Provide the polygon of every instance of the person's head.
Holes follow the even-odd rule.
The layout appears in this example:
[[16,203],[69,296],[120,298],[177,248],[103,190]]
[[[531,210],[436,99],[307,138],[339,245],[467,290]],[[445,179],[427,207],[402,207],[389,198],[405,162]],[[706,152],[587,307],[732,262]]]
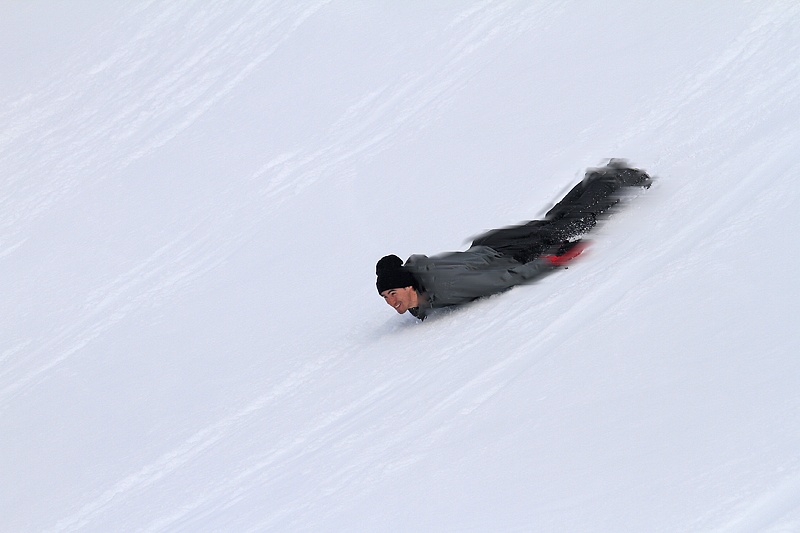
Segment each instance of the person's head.
[[379,294],[383,297],[387,304],[394,308],[399,314],[405,313],[407,310],[418,306],[418,294],[416,288],[416,281],[410,272],[404,268],[402,260],[394,255],[388,255],[379,260],[376,266],[377,283],[376,284]]

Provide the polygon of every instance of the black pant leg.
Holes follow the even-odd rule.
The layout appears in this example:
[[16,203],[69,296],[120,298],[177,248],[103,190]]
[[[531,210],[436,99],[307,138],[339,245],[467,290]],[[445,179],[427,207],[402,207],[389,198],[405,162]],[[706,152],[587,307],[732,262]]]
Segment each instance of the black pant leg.
[[590,231],[597,223],[599,219],[620,201],[618,191],[625,186],[648,186],[650,178],[643,172],[618,165],[611,164],[605,168],[588,171],[584,179],[570,190],[552,209],[547,212],[545,220],[535,220],[521,225],[493,230],[475,239],[472,244],[487,246],[522,263],[526,263],[533,260],[549,250]]

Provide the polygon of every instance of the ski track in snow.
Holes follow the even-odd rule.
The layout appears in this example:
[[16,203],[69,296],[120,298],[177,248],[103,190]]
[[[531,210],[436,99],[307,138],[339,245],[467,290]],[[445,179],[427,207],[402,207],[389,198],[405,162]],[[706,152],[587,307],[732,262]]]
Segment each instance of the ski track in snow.
[[[77,188],[85,186],[92,175],[109,176],[162,146],[188,127],[209,108],[224,97],[256,67],[271,56],[321,4],[281,17],[283,11],[258,7],[228,11],[237,14],[236,19],[225,23],[226,30],[210,40],[202,28],[225,18],[224,3],[203,9],[192,3],[164,9],[140,9],[136,16],[146,19],[138,31],[108,57],[87,68],[79,63],[53,80],[52,86],[25,97],[2,116],[3,158],[0,163],[8,188],[3,206],[2,233],[4,248],[17,234],[14,229],[24,230],[37,216]],[[179,35],[178,44],[163,45],[162,35]],[[116,24],[122,28],[135,17],[130,16]],[[105,98],[89,100],[85,94],[100,94]],[[152,72],[153,64],[161,64],[165,67]],[[25,183],[32,178],[36,179],[37,187]]]
[[[211,5],[204,2],[163,7],[138,6],[129,17],[116,25],[139,27],[138,31],[108,57],[85,69],[80,63],[67,70],[48,87],[15,103],[2,118],[0,171],[5,180],[0,221],[0,246],[7,261],[13,260],[13,253],[25,240],[24,234],[37,218],[82,187],[90,185],[91,176],[109,177],[170,141],[227,94],[279,48],[303,22],[327,2],[317,2],[291,10],[263,3],[245,10],[222,1]],[[207,218],[190,231],[153,252],[129,271],[118,274],[112,283],[99,286],[88,295],[79,312],[81,316],[49,339],[36,339],[38,346],[6,367],[0,387],[0,409],[19,391],[39,383],[50,370],[76,353],[135,309],[153,305],[221,263],[229,249],[210,249],[198,228],[204,223],[211,227],[225,218],[222,212],[219,217]],[[225,29],[210,40],[204,28],[210,25]],[[179,44],[163,45],[163,35],[180,35]],[[23,368],[49,357],[46,362],[29,371]],[[88,93],[104,96],[90,101],[83,96]],[[139,16],[146,20],[140,25],[130,22]],[[155,63],[168,68],[150,71]]]
[[[110,175],[166,144],[245,79],[249,73],[269,58],[306,19],[328,2],[315,3],[273,20],[274,10],[256,6],[243,11],[223,2],[199,9],[195,6],[173,6],[152,19],[126,45],[65,86],[60,78],[52,88],[25,99],[26,106],[8,118],[10,133],[3,134],[9,151],[0,164],[12,176],[33,175],[47,179],[52,186],[38,187],[32,192],[47,191],[46,196],[26,194],[24,189],[11,192],[0,226],[0,243],[20,246],[19,235],[37,217],[84,183],[83,174]],[[247,200],[220,201],[218,212],[202,221],[184,236],[166,245],[109,284],[96,288],[81,307],[82,318],[18,359],[5,370],[7,383],[0,382],[0,407],[17,393],[42,382],[49,372],[134,311],[154,304],[221,264],[272,211],[320,179],[337,175],[357,161],[379,152],[402,135],[409,136],[429,122],[470,75],[469,59],[475,52],[499,39],[511,40],[529,28],[541,13],[529,7],[520,13],[513,2],[479,4],[458,16],[448,29],[453,34],[433,65],[421,72],[408,72],[401,83],[366,96],[349,110],[313,148],[275,158],[242,182],[255,189]],[[44,122],[64,124],[25,146],[42,146],[57,159],[41,158],[39,167],[22,172],[21,164],[32,159],[28,153],[14,153],[14,140],[41,131]],[[238,228],[222,249],[203,246],[204,235],[227,218]],[[154,60],[164,49],[158,36],[176,32],[193,37],[183,46],[170,46],[170,60]],[[237,14],[213,40],[200,30],[226,19],[227,10]],[[91,90],[110,96],[107,100],[80,107],[81,95]],[[176,66],[154,79],[142,71],[153,62]],[[44,363],[20,376],[17,368],[56,353]],[[135,14],[146,18],[150,11],[141,7]],[[48,176],[45,169],[66,169]],[[76,146],[74,150],[58,149],[65,144]],[[29,109],[40,109],[31,121]],[[170,263],[173,272],[161,272]],[[251,50],[264,50],[253,57]]]
[[[233,219],[254,227],[264,218],[262,205],[281,205],[320,179],[336,174],[357,160],[374,155],[401,136],[410,136],[430,122],[471,74],[469,61],[475,52],[500,40],[511,40],[534,25],[543,12],[533,8],[519,9],[515,2],[477,4],[458,15],[448,29],[452,35],[435,62],[423,71],[406,73],[400,83],[365,95],[332,127],[328,136],[315,142],[318,148],[287,154],[269,162],[244,181],[258,188],[251,203],[237,205]],[[253,28],[270,13],[245,12],[227,31],[200,47],[195,41],[184,47],[192,53],[186,60],[174,51],[179,68],[151,84],[143,91],[135,90],[104,114],[112,119],[101,127],[91,123],[71,136],[87,147],[71,154],[71,161],[54,163],[76,169],[69,174],[76,177],[81,170],[112,164],[125,166],[166,144],[245,78],[247,73],[267,59],[320,4],[316,4],[286,20],[270,21],[267,34],[274,42],[254,60],[241,51],[242,62],[221,66],[210,74],[207,65],[231,49],[252,50]],[[151,257],[92,292],[83,306],[84,317],[46,341],[4,372],[5,385],[0,392],[3,405],[23,391],[42,385],[50,371],[142,306],[151,306],[223,262],[225,255],[247,237],[247,227],[222,250],[203,246],[203,224],[155,252]],[[70,517],[60,520],[52,530],[78,530],[100,519],[103,513],[132,495],[145,491],[186,464],[211,451],[224,439],[265,410],[276,408],[275,400],[301,386],[310,375],[326,368],[333,355],[318,360],[314,365],[235,414],[196,433],[182,445],[113,485]],[[152,62],[152,55],[160,51],[159,42],[149,40],[165,33],[164,24],[183,25],[193,8],[173,7],[142,28],[131,44],[95,66],[65,96],[55,97],[49,92],[35,98],[57,102],[34,121],[13,123],[14,137],[25,127],[37,132],[41,121],[57,122],[60,112],[70,118],[64,129],[75,125],[74,112],[64,109],[63,101],[72,101],[99,77],[112,81],[140,76],[137,66]],[[269,478],[270,467],[280,460],[299,460],[309,451],[298,451],[302,444],[340,423],[340,419],[362,410],[385,391],[377,390],[290,440],[286,447],[252,459],[252,466],[175,513],[154,521],[147,530],[158,530],[174,526],[194,510],[227,494],[235,502],[229,491],[248,479],[257,485]],[[60,174],[58,194],[45,198],[31,198],[19,209],[29,217],[4,227],[21,227],[81,184],[77,177],[67,181]],[[223,15],[217,4],[192,15],[188,29],[204,27]],[[41,140],[46,144],[65,143],[63,130],[56,130]],[[94,107],[77,114],[82,121],[100,113]],[[26,371],[31,362],[55,353],[47,362]],[[107,139],[127,144],[118,150],[115,144],[96,150]],[[143,132],[161,132],[152,140],[142,141]],[[128,145],[139,147],[132,154],[124,155]],[[173,265],[174,272],[163,273],[164,265]],[[7,243],[16,233],[5,231]],[[444,400],[442,409],[453,401]]]
[[[800,506],[800,476],[796,475],[768,493],[754,499],[756,500],[749,503],[743,514],[716,531],[727,533],[742,533],[762,531],[775,532],[784,532],[795,531],[800,522],[797,517]],[[792,517],[788,523],[784,520],[788,517]]]

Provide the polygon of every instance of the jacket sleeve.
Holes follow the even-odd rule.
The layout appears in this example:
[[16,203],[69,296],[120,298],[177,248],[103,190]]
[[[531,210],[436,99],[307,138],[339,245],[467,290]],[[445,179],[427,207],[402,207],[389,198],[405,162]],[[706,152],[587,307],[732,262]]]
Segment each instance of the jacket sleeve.
[[431,308],[463,304],[479,298],[502,292],[516,285],[532,281],[553,269],[549,262],[538,259],[524,265],[485,246],[475,246],[464,252],[453,252],[432,257],[420,256],[413,256],[407,261],[406,265],[418,279]]

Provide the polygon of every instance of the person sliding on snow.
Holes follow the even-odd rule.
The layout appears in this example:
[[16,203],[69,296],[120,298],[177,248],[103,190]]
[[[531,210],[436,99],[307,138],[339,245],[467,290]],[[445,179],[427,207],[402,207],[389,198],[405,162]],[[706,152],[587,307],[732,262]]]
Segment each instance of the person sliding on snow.
[[595,226],[601,217],[608,214],[613,206],[620,201],[623,190],[635,187],[649,188],[653,180],[645,173],[638,169],[628,167],[624,161],[612,159],[606,167],[588,170],[583,180],[547,213],[544,220],[536,220],[515,226],[492,230],[476,238],[466,251],[446,253],[434,256],[412,255],[405,263],[396,255],[385,256],[378,261],[376,268],[378,293],[400,314],[408,311],[417,318],[424,319],[430,310],[464,304],[477,299],[502,292],[514,286],[532,281],[568,263],[584,250],[585,244],[580,238]]

